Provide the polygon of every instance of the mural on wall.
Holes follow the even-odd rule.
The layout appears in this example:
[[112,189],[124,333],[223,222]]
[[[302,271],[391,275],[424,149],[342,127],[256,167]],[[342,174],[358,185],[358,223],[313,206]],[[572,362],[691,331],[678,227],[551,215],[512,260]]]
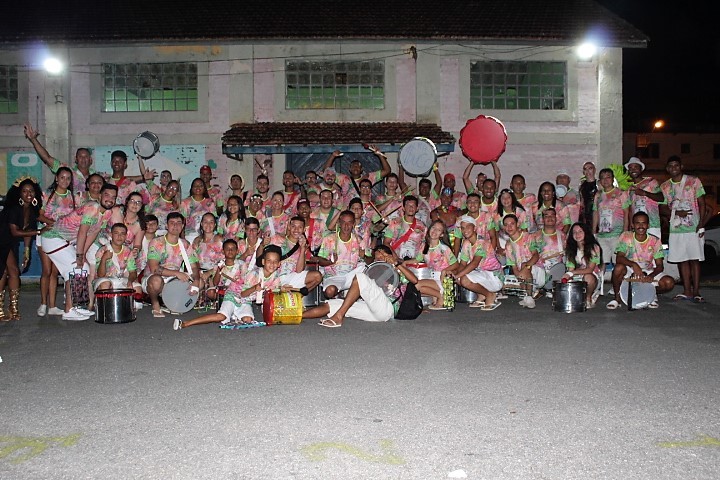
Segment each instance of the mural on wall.
[[[173,179],[180,180],[183,196],[187,196],[193,179],[199,176],[200,167],[207,164],[214,170],[218,167],[213,160],[206,161],[206,145],[161,145],[158,153],[149,159],[145,160],[145,167],[155,169],[158,174],[155,181],[158,181],[160,172],[168,169],[172,174]],[[119,149],[128,155],[128,164],[127,175],[139,175],[139,169],[135,154],[131,146],[98,146],[93,149],[93,154],[95,169],[102,172],[112,172],[110,165],[110,153]],[[212,182],[217,184],[217,178]]]
[[[34,152],[13,152],[11,151],[6,153],[0,152],[0,165],[4,165],[6,174],[0,177],[0,194],[5,195],[12,184],[16,179],[25,176],[31,176],[38,180],[42,179],[43,164],[38,155]],[[40,184],[44,188],[48,186]]]

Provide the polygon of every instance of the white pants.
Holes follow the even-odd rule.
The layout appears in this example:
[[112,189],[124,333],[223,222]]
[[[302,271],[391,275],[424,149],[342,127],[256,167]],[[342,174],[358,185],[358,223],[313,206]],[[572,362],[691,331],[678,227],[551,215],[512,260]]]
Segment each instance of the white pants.
[[608,238],[597,238],[599,244],[602,250],[602,263],[615,263],[616,257],[615,249],[616,249],[619,240],[619,236]]
[[[349,309],[346,316],[357,319],[372,322],[385,322],[393,318],[394,314],[394,308],[392,303],[385,294],[383,290],[371,279],[363,273],[357,273],[355,276],[357,279],[360,291],[360,299],[355,302]],[[342,305],[344,300],[338,299],[327,299],[330,311],[328,316],[332,316],[338,311]]]
[[111,282],[111,289],[122,289],[140,287],[140,283],[136,282],[132,282],[132,286],[128,286],[128,278],[108,277],[103,277],[101,278],[97,278],[93,280],[92,285],[93,290],[97,290],[98,286],[102,283],[107,282]]
[[308,271],[304,271],[300,272],[292,272],[279,276],[281,285],[289,285],[293,288],[299,289],[305,287],[305,283]]
[[365,265],[361,265],[345,274],[335,275],[324,280],[322,284],[323,289],[327,288],[328,286],[333,285],[337,287],[339,291],[341,291],[349,289],[353,279],[357,273],[362,273],[366,267]]
[[492,293],[500,291],[504,285],[499,278],[489,271],[478,270],[474,270],[465,275],[472,282],[480,285]]

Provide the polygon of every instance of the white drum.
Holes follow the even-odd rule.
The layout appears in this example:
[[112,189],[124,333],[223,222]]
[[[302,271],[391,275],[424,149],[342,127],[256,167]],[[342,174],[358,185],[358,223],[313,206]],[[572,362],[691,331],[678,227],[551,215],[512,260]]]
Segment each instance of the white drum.
[[420,176],[425,177],[429,175],[437,159],[437,150],[435,144],[430,140],[424,137],[416,137],[404,144],[399,153],[399,162],[407,173],[412,176]]
[[194,308],[199,296],[199,291],[192,293],[190,291],[191,282],[185,282],[174,278],[164,285],[161,296],[165,305],[171,312],[178,313],[185,313]]
[[145,159],[152,158],[159,150],[160,145],[158,136],[152,132],[146,131],[138,135],[133,142],[133,149],[136,154]]
[[[620,295],[621,299],[631,310],[647,308],[650,303],[654,300],[656,295],[654,283],[636,282],[628,282],[627,280],[623,280],[620,289]],[[628,302],[631,296],[631,303]]]

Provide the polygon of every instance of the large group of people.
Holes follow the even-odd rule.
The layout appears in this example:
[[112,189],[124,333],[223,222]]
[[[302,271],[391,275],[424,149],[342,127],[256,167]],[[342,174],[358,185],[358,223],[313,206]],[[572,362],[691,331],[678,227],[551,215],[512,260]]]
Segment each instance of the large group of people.
[[[337,171],[335,164],[342,153],[334,150],[318,171],[284,172],[281,189],[271,191],[269,178],[261,173],[247,190],[241,177],[233,174],[226,190],[212,184],[212,169],[204,165],[192,182],[188,196],[181,199],[180,184],[167,170],[157,174],[141,165],[139,176],[125,176],[128,158],[122,150],[111,153],[111,173],[94,172],[91,151],[78,148],[73,166],[61,163],[44,148],[32,126],[25,125],[25,135],[55,178],[46,190],[31,178],[20,179],[11,187],[0,220],[0,320],[19,319],[20,272],[27,267],[34,238],[42,267],[40,316],[61,315],[64,320],[87,320],[93,313],[93,292],[98,289],[132,288],[150,304],[152,317],[163,318],[168,312],[162,305],[163,290],[170,282],[183,281],[191,292],[202,291],[208,299],[223,298],[217,311],[189,321],[174,320],[175,330],[217,321],[226,325],[260,325],[251,308],[267,291],[306,292],[321,289],[326,300],[304,311],[303,318],[318,318],[322,327],[339,328],[346,317],[383,322],[395,316],[410,283],[429,300],[429,311],[445,310],[449,287],[463,289],[476,295],[468,307],[490,312],[501,305],[509,278],[518,288],[521,307],[535,308],[537,299],[552,295],[553,281],[585,281],[587,308],[593,308],[601,295],[605,268],[612,263],[609,309],[619,308],[622,280],[654,284],[658,293],[672,291],[675,280],[664,271],[665,261],[677,263],[684,290],[673,299],[704,303],[699,286],[700,263],[703,259],[703,228],[709,216],[700,179],[684,173],[681,159],[674,155],[667,160],[668,180],[662,183],[643,174],[645,164],[634,156],[624,165],[632,182],[625,191],[617,186],[612,169],[584,163],[582,181],[574,189],[567,169],[541,184],[537,195],[527,192],[524,175],[514,173],[508,185],[501,185],[501,172],[496,162],[491,163],[493,179],[482,172],[471,178],[474,163],[469,163],[461,178],[465,192],[458,190],[454,174],[442,175],[436,163],[429,178],[420,179],[416,188],[406,182],[406,173],[399,162],[395,173],[385,154],[373,145],[365,147],[379,159],[380,169],[366,173],[360,160],[351,158],[348,175]],[[372,262],[385,262],[401,281],[386,290],[364,272]],[[77,269],[86,272],[90,302],[82,307],[74,301],[69,279]],[[661,240],[661,214],[666,207],[669,214],[669,254],[666,259]],[[64,306],[56,305],[58,274],[66,281]],[[9,292],[9,313],[4,312],[6,285]],[[429,273],[418,279],[418,264]],[[655,298],[647,308],[659,307]]]

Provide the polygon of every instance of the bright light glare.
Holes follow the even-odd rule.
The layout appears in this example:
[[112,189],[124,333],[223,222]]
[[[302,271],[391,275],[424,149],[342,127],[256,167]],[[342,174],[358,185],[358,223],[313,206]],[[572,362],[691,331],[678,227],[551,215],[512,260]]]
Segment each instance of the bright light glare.
[[664,121],[662,120],[658,120],[653,124],[655,130],[656,129],[660,129],[664,127]]
[[47,72],[51,74],[57,74],[61,73],[63,69],[63,65],[58,59],[54,58],[49,58],[44,61],[44,67]]
[[577,53],[578,57],[582,60],[589,60],[597,53],[597,48],[595,44],[587,42],[580,45],[577,49]]

